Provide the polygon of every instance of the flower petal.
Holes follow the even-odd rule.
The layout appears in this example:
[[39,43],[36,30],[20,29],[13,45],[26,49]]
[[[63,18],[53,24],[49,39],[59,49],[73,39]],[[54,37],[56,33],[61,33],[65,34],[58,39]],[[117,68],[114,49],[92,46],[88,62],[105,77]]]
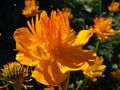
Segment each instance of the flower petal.
[[20,63],[25,65],[34,66],[38,64],[40,62],[37,60],[35,60],[31,58],[29,58],[22,53],[18,53],[16,56],[16,60],[20,62]]
[[81,45],[82,46],[86,44],[87,43],[89,39],[93,34],[90,30],[81,30],[77,36],[76,40],[73,42],[73,45]]
[[58,65],[57,66],[56,62],[52,62],[45,60],[47,61],[41,61],[39,65],[37,65],[33,73],[32,74],[33,79],[34,78],[39,82],[43,84],[51,86],[54,85],[58,84],[62,82],[67,78],[68,74],[69,73],[63,73],[65,74],[61,73],[61,72]]
[[[73,71],[84,69],[84,65],[87,66],[87,63],[85,62],[92,63],[96,58],[95,53],[94,52],[90,50],[86,50],[86,51],[81,49],[80,47],[72,46],[71,47],[61,48],[59,51],[59,56],[58,54],[59,58],[57,58],[57,59],[60,64],[58,65],[61,65],[63,69],[64,70],[61,69],[64,74],[65,72],[75,70]],[[65,71],[64,69],[65,67]]]
[[22,52],[25,51],[26,51],[26,50],[29,46],[33,45],[34,41],[33,43],[34,39],[34,38],[32,34],[33,33],[29,33],[31,32],[27,29],[29,28],[22,27],[24,28],[17,29],[14,34],[13,37],[15,38],[16,44],[16,49]]
[[65,73],[69,71],[73,71],[84,70],[87,68],[88,68],[89,65],[86,61],[83,65],[82,63],[81,66],[74,68],[76,67],[73,67],[65,66],[60,63],[58,63],[59,66],[62,73]]

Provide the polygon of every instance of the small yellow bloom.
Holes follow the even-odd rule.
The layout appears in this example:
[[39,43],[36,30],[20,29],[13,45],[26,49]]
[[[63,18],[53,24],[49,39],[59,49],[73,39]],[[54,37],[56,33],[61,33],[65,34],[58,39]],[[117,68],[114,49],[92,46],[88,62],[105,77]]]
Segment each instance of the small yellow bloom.
[[60,83],[64,81],[68,76],[68,71],[74,71],[84,69],[88,61],[89,62],[90,62],[96,58],[94,51],[88,50],[84,50],[83,51],[82,46],[87,43],[89,39],[92,35],[91,31],[87,30],[81,30],[77,36],[76,36],[74,31],[70,28],[69,23],[69,16],[64,13],[60,11],[52,11],[50,17],[48,17],[47,13],[44,11],[43,10],[40,16],[36,15],[35,23],[32,18],[31,23],[28,20],[28,24],[29,28],[25,27],[18,29],[15,31],[14,36],[16,43],[16,49],[17,49],[19,53],[16,56],[16,58],[20,63],[31,66],[37,66],[32,74],[32,78],[33,77],[39,82],[46,85],[55,85]]
[[116,79],[120,80],[120,70],[119,69],[117,70],[112,72],[113,77],[118,78]]
[[94,21],[94,26],[89,30],[93,31],[93,33],[97,34],[98,38],[101,40],[105,40],[109,38],[110,36],[115,34],[115,32],[112,28],[112,18],[95,18]]
[[33,16],[40,12],[39,10],[39,6],[37,2],[36,4],[36,0],[25,0],[25,7],[23,11],[22,9],[22,14],[26,16],[27,17]]
[[103,77],[104,75],[103,76],[103,71],[104,71],[106,66],[101,64],[103,63],[103,58],[101,57],[96,57],[95,63],[94,64],[87,67],[83,72],[87,77],[94,81],[98,80],[97,79],[96,77]]
[[120,2],[112,2],[110,6],[108,6],[108,10],[111,12],[116,12],[120,11]]

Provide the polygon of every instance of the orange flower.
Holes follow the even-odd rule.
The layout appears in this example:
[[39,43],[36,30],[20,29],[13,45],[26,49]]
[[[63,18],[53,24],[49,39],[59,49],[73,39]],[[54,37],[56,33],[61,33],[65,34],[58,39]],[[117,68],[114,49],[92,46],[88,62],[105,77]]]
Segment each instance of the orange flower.
[[113,77],[118,78],[116,79],[120,80],[120,70],[119,69],[117,70],[112,72]]
[[115,32],[112,28],[112,18],[95,18],[94,21],[95,24],[94,24],[93,28],[89,29],[92,31],[94,32],[92,33],[96,33],[100,40],[105,40],[109,38],[109,36],[116,34],[115,33]]
[[38,2],[36,5],[36,0],[25,0],[25,7],[23,11],[22,9],[22,14],[26,16],[27,17],[33,16],[40,12],[39,9],[39,7]]
[[71,8],[63,8],[62,10],[64,14],[68,15],[69,18],[73,18],[73,15],[71,13]]
[[110,6],[108,6],[108,10],[112,12],[116,12],[120,11],[120,2],[112,2]]
[[98,80],[97,79],[96,77],[103,77],[104,75],[103,76],[103,71],[104,71],[106,66],[101,64],[103,63],[103,58],[101,57],[96,57],[95,63],[94,64],[87,67],[83,72],[87,77],[94,81]]
[[82,46],[87,43],[89,39],[92,35],[91,31],[85,30],[81,30],[77,36],[76,36],[74,31],[70,29],[68,15],[65,14],[60,11],[56,12],[57,11],[52,11],[51,15],[52,16],[48,17],[46,12],[44,11],[43,10],[40,16],[36,15],[35,23],[32,18],[31,23],[28,20],[28,24],[29,28],[25,27],[18,29],[15,31],[14,36],[16,43],[16,49],[17,49],[19,53],[16,56],[16,58],[20,63],[31,66],[37,66],[32,74],[32,78],[33,77],[39,82],[46,85],[53,85],[58,84],[62,82],[66,79],[68,75],[68,71],[74,71],[84,69],[87,64],[87,62],[90,62],[96,58],[94,57],[96,57],[94,52],[90,50],[84,50],[83,51]]

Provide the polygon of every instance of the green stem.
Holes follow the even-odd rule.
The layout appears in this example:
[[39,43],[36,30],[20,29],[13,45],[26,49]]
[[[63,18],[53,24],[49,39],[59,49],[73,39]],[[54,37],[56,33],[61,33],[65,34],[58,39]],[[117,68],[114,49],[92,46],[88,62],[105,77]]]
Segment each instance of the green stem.
[[115,2],[115,0],[112,0],[112,2]]
[[68,78],[66,82],[66,86],[65,90],[68,90],[70,79],[70,72]]
[[95,52],[97,53],[99,48],[100,41],[97,41],[96,44]]
[[99,15],[101,18],[102,6],[102,0],[99,0]]
[[20,83],[17,83],[13,84],[13,86],[14,90],[22,90],[22,87]]
[[76,90],[80,90],[79,89],[83,83],[84,82],[80,80],[78,83],[78,86],[77,84]]
[[81,88],[81,90],[85,90],[84,89],[87,83],[88,79],[89,78],[85,77],[83,85]]
[[4,86],[3,87],[7,90],[9,90],[8,86],[9,85],[4,82],[6,81],[2,81],[2,82]]

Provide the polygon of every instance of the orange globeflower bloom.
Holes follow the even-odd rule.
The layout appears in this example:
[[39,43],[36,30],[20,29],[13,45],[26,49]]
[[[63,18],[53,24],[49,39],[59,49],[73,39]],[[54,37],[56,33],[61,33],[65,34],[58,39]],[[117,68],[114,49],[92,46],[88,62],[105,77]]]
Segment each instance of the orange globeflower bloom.
[[19,53],[16,56],[16,58],[20,63],[31,66],[37,66],[32,74],[32,77],[36,79],[39,82],[46,85],[53,85],[58,84],[62,82],[66,79],[68,75],[68,71],[72,71],[84,69],[87,64],[87,62],[92,62],[90,61],[95,59],[95,57],[96,57],[94,52],[90,50],[84,50],[83,51],[82,46],[87,43],[89,39],[92,35],[91,31],[87,30],[81,30],[77,36],[76,36],[74,31],[70,29],[68,15],[65,14],[60,11],[52,11],[50,18],[45,11],[42,11],[40,18],[37,14],[36,17],[35,22],[34,22],[32,17],[31,24],[28,20],[28,24],[29,28],[25,27],[18,29],[15,31],[14,36],[16,43],[16,49],[17,49]]
[[112,12],[116,12],[120,11],[120,2],[112,2],[110,6],[108,6],[108,10]]
[[112,28],[112,18],[95,18],[94,21],[94,26],[89,30],[93,31],[94,34],[95,32],[100,40],[105,40],[109,38],[109,36],[116,34],[115,33],[115,32]]
[[104,76],[103,73],[104,69],[105,71],[106,66],[101,64],[103,63],[103,58],[101,57],[96,57],[95,63],[94,64],[87,67],[83,72],[87,77],[94,81],[98,80],[97,79],[96,77],[103,77]]
[[120,70],[119,69],[117,70],[112,72],[113,77],[118,78],[116,79],[120,80]]
[[25,0],[25,7],[23,11],[22,9],[22,14],[26,16],[27,17],[33,16],[41,11],[39,11],[39,6],[37,2],[36,4],[36,0]]

